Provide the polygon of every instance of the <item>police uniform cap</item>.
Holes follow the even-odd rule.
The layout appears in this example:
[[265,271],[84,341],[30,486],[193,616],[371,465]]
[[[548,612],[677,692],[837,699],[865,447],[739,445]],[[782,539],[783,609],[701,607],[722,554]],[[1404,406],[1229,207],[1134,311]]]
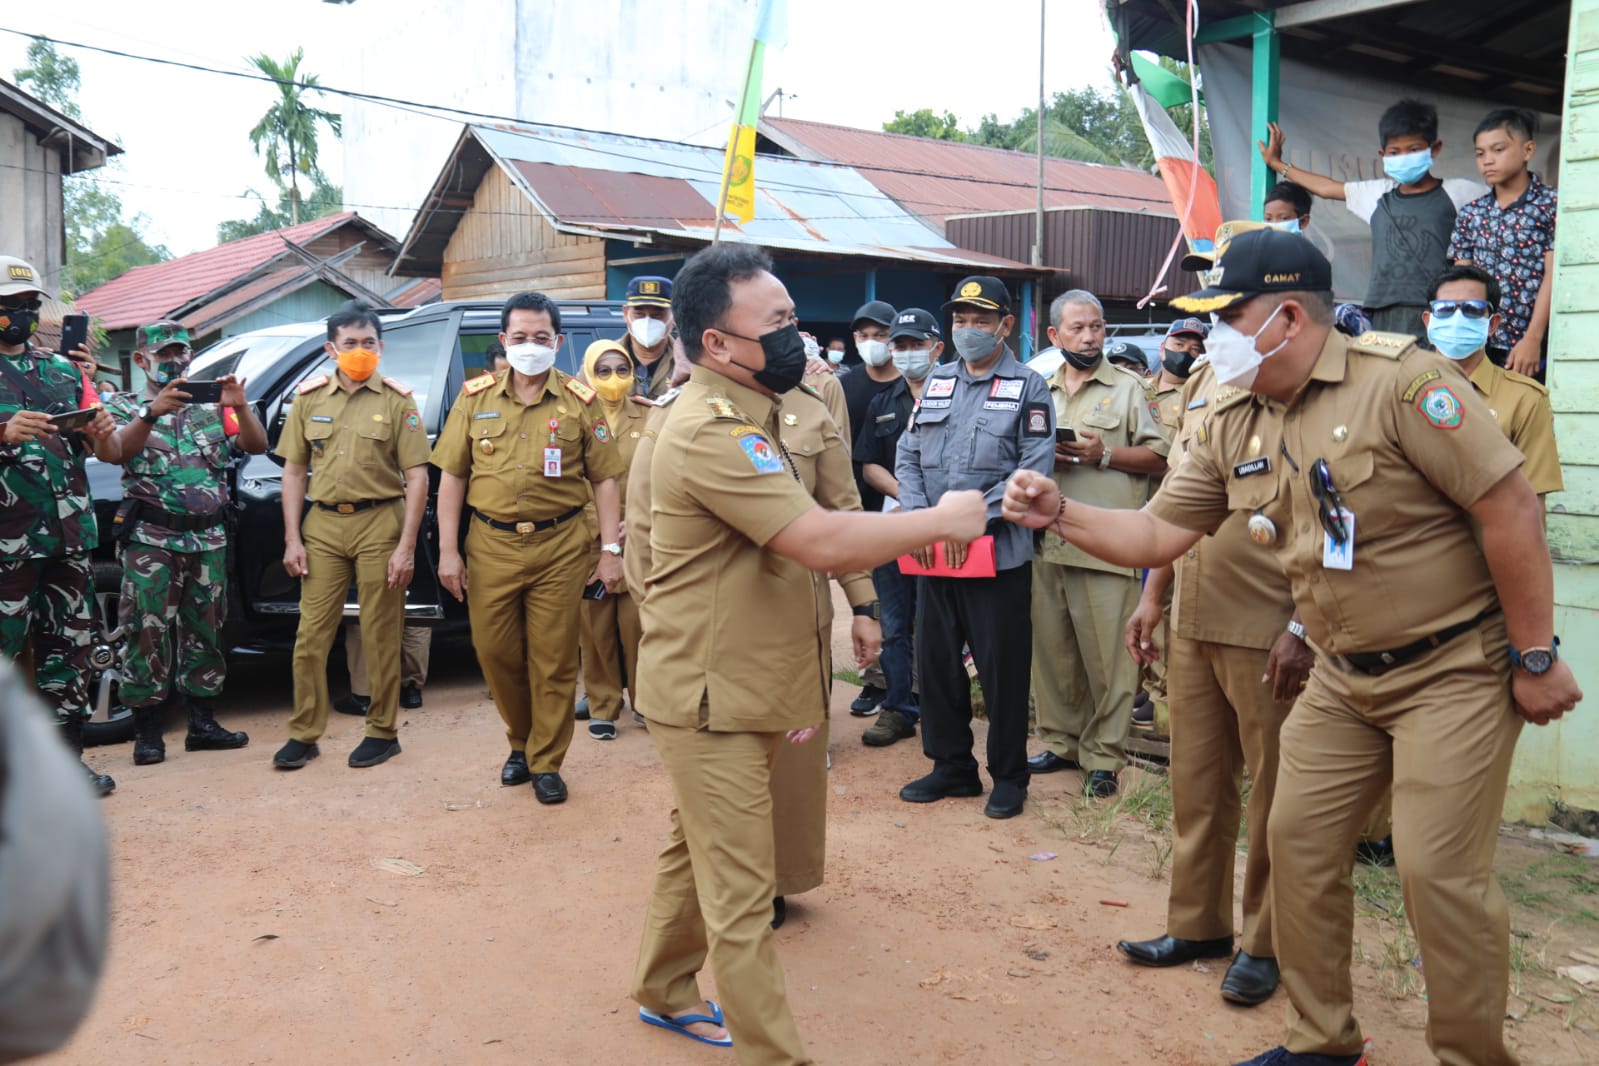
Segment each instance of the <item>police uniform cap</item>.
[[961,305],[976,307],[980,309],[996,311],[1002,315],[1010,314],[1011,297],[1008,289],[1000,279],[990,276],[972,276],[962,280],[956,287],[952,298],[943,304],[941,310],[948,312]]
[[897,315],[895,308],[886,302],[878,300],[873,300],[862,305],[855,313],[851,320],[852,327],[858,327],[863,320],[887,327],[892,326]]
[[889,341],[902,337],[910,337],[922,340],[926,339],[941,340],[941,333],[938,321],[930,312],[919,308],[912,308],[899,312],[890,329]]
[[670,307],[672,284],[670,279],[660,276],[640,276],[629,280],[624,300],[625,306],[647,306]]
[[1198,313],[1215,312],[1261,294],[1292,291],[1329,292],[1332,286],[1330,263],[1324,255],[1302,236],[1271,228],[1263,228],[1236,235],[1221,251],[1210,284],[1195,293],[1173,299],[1171,305],[1181,311]]

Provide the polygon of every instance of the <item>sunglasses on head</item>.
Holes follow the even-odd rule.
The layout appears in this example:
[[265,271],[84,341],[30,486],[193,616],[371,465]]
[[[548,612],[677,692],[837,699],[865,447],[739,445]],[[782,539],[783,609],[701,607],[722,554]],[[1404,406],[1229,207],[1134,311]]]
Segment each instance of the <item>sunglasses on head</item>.
[[1443,318],[1453,317],[1457,312],[1462,313],[1469,319],[1480,319],[1491,315],[1494,311],[1493,305],[1484,300],[1433,300],[1430,305],[1432,315]]

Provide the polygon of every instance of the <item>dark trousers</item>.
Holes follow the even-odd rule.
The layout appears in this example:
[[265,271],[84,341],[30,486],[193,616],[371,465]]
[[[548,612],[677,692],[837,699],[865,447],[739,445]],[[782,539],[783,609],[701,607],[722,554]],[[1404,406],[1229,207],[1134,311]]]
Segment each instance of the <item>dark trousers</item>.
[[1032,643],[1031,602],[1031,563],[1000,572],[993,579],[920,578],[916,618],[924,753],[940,768],[957,775],[975,776],[970,685],[962,656],[963,645],[969,646],[985,701],[989,725],[987,749],[989,774],[996,781],[1010,781],[1026,787],[1029,777],[1025,761]]
[[880,604],[882,643],[879,661],[884,674],[886,694],[881,707],[898,711],[914,722],[920,715],[919,703],[914,692],[913,657],[917,592],[917,579],[902,574],[896,560],[873,570],[874,587]]

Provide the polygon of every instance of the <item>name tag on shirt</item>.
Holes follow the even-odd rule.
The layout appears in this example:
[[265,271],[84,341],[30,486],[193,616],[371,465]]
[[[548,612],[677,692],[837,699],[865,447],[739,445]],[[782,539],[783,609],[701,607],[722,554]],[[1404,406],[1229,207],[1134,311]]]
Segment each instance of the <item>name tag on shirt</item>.
[[1205,397],[1198,397],[1190,402],[1187,406],[1186,410],[1191,410],[1203,408],[1205,407],[1207,402]]
[[957,380],[953,377],[938,377],[928,382],[924,395],[924,407],[928,398],[947,398],[953,395]]
[[1018,400],[1022,397],[1023,383],[1022,379],[1009,379],[995,378],[992,383],[989,395],[993,399],[1002,399]]
[[882,423],[896,420],[897,414],[893,412],[880,415],[875,418],[876,423]]
[[333,416],[321,415],[313,415],[309,417],[312,422],[323,423],[330,423],[334,421]]
[[497,419],[501,417],[501,412],[497,411],[484,411],[474,413],[473,420]]
[[1346,539],[1342,541],[1335,540],[1331,534],[1324,533],[1324,550],[1322,564],[1325,569],[1334,569],[1348,571],[1352,570],[1355,535],[1355,516],[1347,510],[1340,510],[1347,535]]
[[991,400],[984,401],[983,406],[983,410],[1012,411],[1017,411],[1021,408],[1019,401]]
[[930,399],[924,398],[919,406],[924,409],[944,409],[950,407],[952,401],[948,398],[940,398]]
[[1268,472],[1271,468],[1270,457],[1263,456],[1258,458],[1245,461],[1235,464],[1233,471],[1234,477],[1241,478]]
[[548,478],[558,478],[562,476],[562,450],[558,445],[544,448],[544,455],[543,474]]

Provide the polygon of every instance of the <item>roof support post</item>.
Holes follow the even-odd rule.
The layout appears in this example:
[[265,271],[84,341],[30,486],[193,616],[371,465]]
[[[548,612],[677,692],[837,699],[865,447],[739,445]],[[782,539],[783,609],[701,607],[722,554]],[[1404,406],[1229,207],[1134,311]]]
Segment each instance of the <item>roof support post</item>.
[[864,298],[863,302],[870,302],[877,299],[877,272],[875,267],[866,271],[864,277]]
[[[1268,135],[1267,124],[1277,121],[1279,96],[1280,42],[1272,11],[1268,10],[1254,14],[1255,25],[1252,34],[1252,62],[1251,139],[1265,140]],[[1263,220],[1264,202],[1272,175],[1251,143],[1250,219]]]
[[1035,346],[1035,327],[1033,314],[1036,280],[1029,278],[1023,282],[1021,289],[1021,322],[1019,346],[1020,350],[1019,357],[1024,362],[1032,357]]

